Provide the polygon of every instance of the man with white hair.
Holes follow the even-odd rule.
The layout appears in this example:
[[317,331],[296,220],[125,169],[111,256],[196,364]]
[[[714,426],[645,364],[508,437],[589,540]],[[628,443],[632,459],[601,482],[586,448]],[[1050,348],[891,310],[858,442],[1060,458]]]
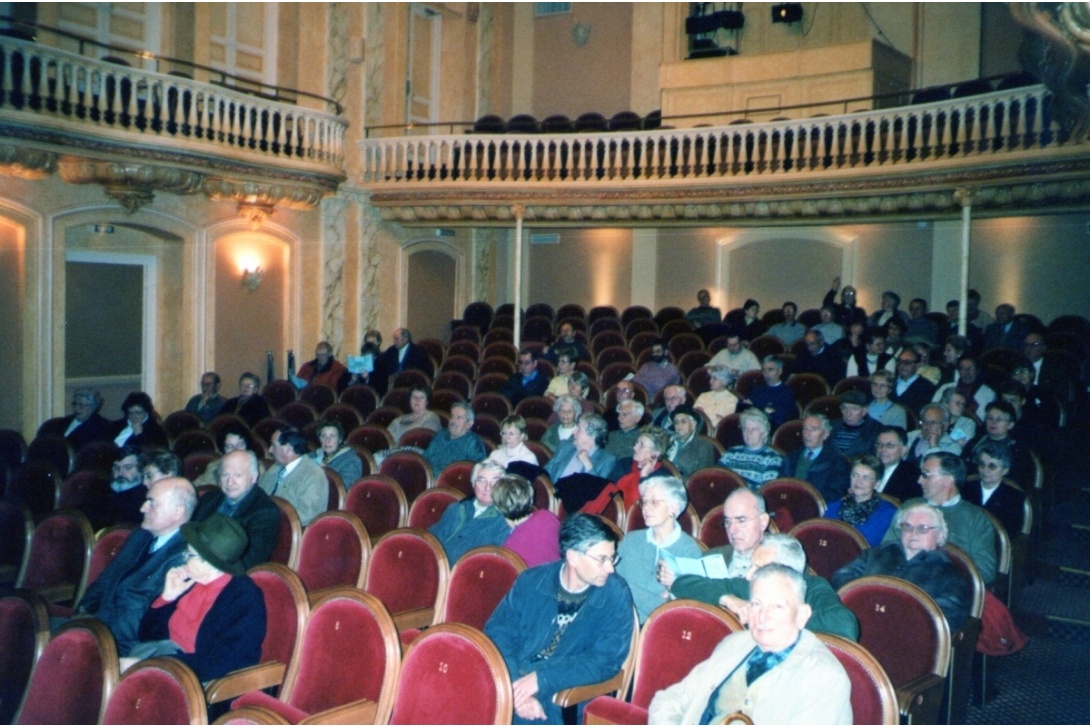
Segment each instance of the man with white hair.
[[[643,404],[633,399],[620,402],[616,408],[617,420],[620,428],[609,432],[608,439],[605,450],[619,460],[631,460],[633,447],[640,434],[640,429],[639,425],[645,411]],[[625,467],[625,472],[629,468]]]
[[99,392],[88,388],[79,388],[74,392],[72,402],[73,414],[48,420],[41,425],[35,436],[60,436],[65,438],[72,447],[73,452],[77,452],[88,443],[96,441],[107,441],[111,439],[111,430],[113,423],[99,413],[103,402]]
[[492,503],[492,489],[506,473],[503,466],[491,460],[484,460],[475,465],[471,474],[474,497],[465,499],[448,507],[444,512],[438,523],[429,529],[442,545],[452,566],[465,553],[474,548],[488,545],[501,546],[512,530],[504,517]]

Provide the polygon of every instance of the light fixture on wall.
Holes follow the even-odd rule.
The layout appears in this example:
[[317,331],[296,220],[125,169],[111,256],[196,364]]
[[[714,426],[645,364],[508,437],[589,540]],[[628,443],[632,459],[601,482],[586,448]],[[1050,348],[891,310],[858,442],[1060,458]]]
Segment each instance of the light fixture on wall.
[[261,266],[257,266],[251,269],[248,268],[243,270],[241,282],[244,287],[251,293],[255,292],[259,287],[263,278],[263,272]]
[[272,215],[275,210],[275,205],[271,203],[257,201],[256,197],[252,197],[238,203],[238,210],[240,215],[249,222],[250,228],[257,231],[268,217]]
[[577,22],[572,25],[571,31],[574,41],[579,48],[585,46],[588,41],[592,26],[586,23]]

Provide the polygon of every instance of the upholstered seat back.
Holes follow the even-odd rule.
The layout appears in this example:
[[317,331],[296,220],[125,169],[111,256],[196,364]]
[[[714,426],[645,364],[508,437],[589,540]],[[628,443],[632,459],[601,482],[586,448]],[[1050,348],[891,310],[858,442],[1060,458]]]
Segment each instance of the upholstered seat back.
[[301,579],[292,571],[280,564],[266,563],[251,568],[248,574],[252,581],[261,589],[265,603],[267,628],[262,647],[260,663],[276,661],[286,665],[291,663],[309,612],[309,601]]
[[49,637],[48,614],[44,600],[30,592],[24,592],[19,595],[0,598],[0,723],[7,724],[11,722],[31,675],[32,668],[47,644]]
[[836,570],[857,558],[869,545],[861,533],[849,524],[841,521],[822,518],[814,518],[798,524],[789,533],[800,541],[807,557],[807,564],[821,577],[829,579]]
[[482,630],[495,608],[510,589],[518,575],[525,569],[525,564],[517,554],[505,548],[493,546],[485,546],[468,551],[453,568],[448,589],[446,606],[442,621],[446,623],[454,622],[466,624]]
[[727,496],[734,490],[746,486],[741,477],[731,470],[720,467],[707,467],[692,473],[686,483],[690,503],[702,519],[712,509],[724,503]]
[[[372,552],[365,590],[378,597],[394,617],[411,612],[419,612],[424,619],[424,612],[430,611],[430,617],[442,612],[450,571],[444,550],[436,538],[426,531],[406,527],[387,534],[377,541]],[[402,627],[430,624],[429,618],[422,623],[398,624]]]
[[350,486],[345,503],[345,510],[358,516],[371,537],[376,539],[390,531],[406,525],[408,516],[408,505],[404,494],[397,482],[387,476],[375,474],[363,477]]
[[423,492],[433,485],[433,475],[430,465],[422,456],[414,452],[393,452],[382,461],[379,472],[392,478],[402,487],[407,499],[411,503]]
[[341,511],[329,511],[317,516],[304,531],[296,570],[309,593],[322,589],[338,586],[359,587],[363,582],[370,554],[370,539],[364,527],[358,518],[350,513]]
[[143,661],[128,670],[111,695],[105,709],[101,724],[108,725],[164,725],[207,724],[207,709],[199,680],[189,668],[175,659],[160,657]]
[[88,619],[69,623],[58,632],[45,648],[34,669],[16,723],[23,724],[97,724],[102,716],[103,707],[117,681],[118,675],[118,657],[115,642],[105,625],[96,620]]
[[428,490],[418,496],[412,504],[408,518],[408,527],[426,530],[438,523],[447,508],[465,497],[460,491],[445,487],[437,487]]
[[94,538],[91,526],[85,515],[75,510],[62,510],[52,514],[40,522],[35,529],[32,537],[29,554],[17,585],[22,588],[44,592],[61,587],[71,587],[72,593],[65,594],[67,598],[75,597],[85,580]]

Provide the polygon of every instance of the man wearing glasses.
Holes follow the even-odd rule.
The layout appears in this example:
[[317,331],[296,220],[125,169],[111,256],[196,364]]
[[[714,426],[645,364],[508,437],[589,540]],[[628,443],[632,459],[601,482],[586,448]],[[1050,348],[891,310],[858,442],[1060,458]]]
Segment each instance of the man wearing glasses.
[[[924,495],[922,499],[912,499],[903,503],[899,512],[906,512],[921,504],[931,505],[941,512],[947,529],[949,541],[966,552],[979,570],[986,585],[995,580],[997,565],[995,542],[995,530],[981,507],[972,504],[961,497],[960,490],[966,480],[966,465],[960,457],[946,452],[941,452],[926,456],[921,466],[920,482]],[[901,525],[903,521],[896,515],[881,544],[897,543],[902,537]]]
[[938,403],[942,401],[942,396],[947,388],[954,387],[964,395],[969,407],[975,404],[975,413],[979,419],[984,420],[986,407],[997,398],[994,390],[984,383],[983,379],[980,375],[980,368],[978,360],[969,354],[958,359],[957,366],[958,377],[957,382],[944,385],[937,390],[931,401]]
[[73,414],[65,417],[50,419],[43,423],[37,432],[37,436],[62,436],[68,441],[75,453],[87,444],[96,441],[108,441],[111,437],[112,422],[98,413],[102,403],[101,395],[92,389],[80,388],[75,391],[72,402]]
[[[710,549],[707,554],[719,553],[726,560],[726,578],[744,578],[750,570],[754,553],[760,545],[770,521],[764,497],[747,488],[740,488],[731,492],[725,500],[723,511],[724,526],[730,545]],[[710,579],[694,575],[686,575],[678,577],[663,565],[660,569],[660,580],[676,598],[693,598]]]
[[566,688],[599,682],[616,675],[628,653],[633,627],[633,603],[628,584],[615,574],[617,537],[613,530],[598,517],[577,513],[568,517],[561,526],[559,541],[562,560],[524,570],[486,624],[485,631],[501,652],[513,681],[515,724],[544,720],[548,724],[563,724],[561,708],[552,702],[554,694]]

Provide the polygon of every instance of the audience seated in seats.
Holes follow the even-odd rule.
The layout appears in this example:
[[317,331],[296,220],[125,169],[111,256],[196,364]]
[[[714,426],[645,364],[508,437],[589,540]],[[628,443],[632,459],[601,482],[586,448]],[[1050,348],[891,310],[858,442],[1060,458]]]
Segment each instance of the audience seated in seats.
[[867,549],[855,560],[836,571],[831,578],[832,585],[837,588],[859,578],[872,575],[885,575],[903,579],[918,586],[931,596],[943,612],[952,631],[960,628],[968,617],[972,601],[969,584],[940,548],[946,544],[949,535],[947,525],[941,509],[920,501],[915,501],[900,507],[893,520],[890,532],[897,536],[880,546]]
[[835,304],[821,306],[819,313],[821,322],[811,328],[821,334],[824,341],[831,346],[835,346],[845,335],[845,330],[843,326],[836,322],[836,311]]
[[[973,325],[968,325],[964,336],[958,335],[960,303],[957,299],[947,301],[946,311],[949,323],[946,333],[947,342],[956,337],[964,340],[964,348],[959,344],[957,356],[951,361],[946,361],[955,370],[951,373],[956,373],[956,367],[957,359],[962,355],[981,352],[983,343],[983,330]],[[945,378],[942,383],[953,380]]]
[[239,396],[229,399],[224,406],[222,413],[234,413],[244,419],[251,428],[258,422],[271,416],[271,411],[267,402],[258,392],[261,385],[260,377],[250,372],[244,372],[239,379]]
[[[351,366],[362,370],[355,372],[349,372],[348,386],[363,385],[371,385],[380,395],[385,393],[388,374],[383,370],[384,364],[382,353],[382,333],[373,329],[368,329],[364,336],[364,341],[360,349],[361,367]],[[378,389],[381,382],[382,390]]]
[[1021,382],[1014,380],[1003,383],[999,388],[999,399],[1011,405],[1015,413],[1015,425],[1009,434],[1012,438],[1028,447],[1032,451],[1039,454],[1046,454],[1054,440],[1059,419],[1059,410],[1048,411],[1035,400],[1030,400],[1027,389]]
[[237,521],[247,535],[247,544],[239,559],[241,565],[245,570],[268,561],[278,541],[280,517],[279,509],[262,488],[256,486],[259,478],[259,464],[256,455],[252,451],[236,450],[225,455],[220,464],[219,489],[201,497],[192,519],[196,522],[203,522],[218,513]]
[[623,403],[635,399],[635,386],[631,381],[623,380],[614,385],[613,390],[615,396],[616,404],[615,408],[604,413],[603,417],[607,423],[607,428],[612,432],[620,428],[619,415],[620,408]]
[[895,498],[900,501],[922,496],[922,490],[919,483],[920,470],[915,461],[904,458],[908,453],[908,436],[904,429],[899,427],[883,427],[879,432],[875,445],[876,455],[882,467],[876,490],[881,493]]
[[640,497],[640,483],[657,474],[660,470],[671,440],[670,435],[663,430],[652,426],[646,426],[641,429],[632,451],[631,466],[629,471],[616,479],[616,484],[609,484],[592,500],[586,503],[580,511],[589,514],[599,515],[604,512],[615,494],[621,493],[625,512],[636,504]]
[[[966,482],[966,470],[964,461],[955,455],[943,452],[927,456],[921,466],[921,484],[924,494],[924,498],[908,500],[900,507],[906,511],[910,506],[925,502],[940,509],[947,527],[949,541],[965,551],[980,571],[985,584],[990,584],[995,578],[997,570],[996,535],[991,522],[980,507],[969,502],[960,496],[960,490]],[[895,523],[883,538],[883,544],[898,542],[901,536]]]
[[831,388],[845,376],[845,360],[831,347],[826,345],[819,331],[812,329],[804,335],[805,349],[797,358],[794,367],[794,373],[810,373],[822,376]]
[[672,433],[674,424],[672,414],[678,406],[686,403],[687,394],[684,386],[677,385],[664,387],[662,397],[664,406],[653,410],[651,424]]
[[320,448],[309,455],[320,466],[329,467],[339,475],[347,490],[362,476],[362,463],[358,455],[352,447],[344,445],[345,435],[342,427],[338,421],[331,419],[318,424],[317,432]]
[[856,390],[847,390],[838,396],[841,419],[834,422],[830,442],[844,457],[852,457],[858,454],[873,452],[875,439],[882,424],[867,415],[867,396],[861,392]]
[[525,443],[527,439],[525,419],[519,415],[509,415],[500,424],[500,433],[501,437],[500,446],[491,452],[488,459],[499,464],[506,469],[512,462],[523,462],[534,466],[538,466],[538,459]]
[[430,463],[433,473],[439,473],[449,464],[459,461],[473,461],[478,462],[486,458],[487,452],[485,445],[477,434],[471,431],[476,414],[469,403],[459,402],[452,406],[450,419],[447,428],[439,431],[432,439],[424,453],[424,457]]
[[806,326],[796,320],[797,312],[797,306],[794,302],[788,301],[783,304],[782,309],[785,320],[772,326],[767,330],[767,335],[775,336],[781,339],[788,348],[803,337],[807,330]]
[[71,446],[75,454],[86,444],[97,441],[108,441],[113,438],[111,434],[113,423],[99,413],[103,403],[100,392],[87,388],[78,388],[74,393],[72,403],[74,413],[68,416],[50,419],[43,423],[36,433],[36,437],[51,436],[63,436]]
[[884,329],[880,327],[869,327],[865,332],[862,345],[855,349],[846,364],[846,376],[850,377],[861,376],[866,377],[878,370],[885,370],[892,371],[894,367],[894,358],[886,350],[886,335]]
[[544,395],[551,400],[561,395],[568,393],[568,383],[570,375],[575,372],[577,362],[574,347],[564,344],[560,344],[553,347],[557,354],[556,367],[556,374],[549,382],[548,386],[545,390]]
[[1061,359],[1045,356],[1048,347],[1041,332],[1034,331],[1026,335],[1021,350],[1031,366],[1033,373],[1032,381],[1022,381],[1027,386],[1029,395],[1035,399],[1050,400],[1053,405],[1070,400],[1074,393],[1082,384],[1078,379],[1079,374],[1063,364]]
[[382,394],[386,393],[388,378],[402,371],[411,369],[421,371],[430,378],[434,374],[433,365],[427,353],[422,348],[412,343],[412,333],[406,328],[397,328],[393,333],[393,343],[382,355],[382,366],[376,366],[376,374],[381,373],[386,378],[381,381],[376,380],[374,387]]
[[785,464],[785,457],[767,444],[772,430],[769,419],[761,410],[754,408],[743,412],[740,417],[740,422],[744,444],[729,448],[719,460],[719,464],[733,471],[742,477],[748,487],[756,493],[764,484],[780,476]]
[[812,608],[806,603],[809,587],[802,575],[790,567],[773,563],[756,570],[749,585],[749,604],[745,611],[749,629],[729,635],[715,649],[709,658],[697,666],[680,682],[657,693],[649,706],[648,724],[718,724],[741,712],[752,724],[852,724],[851,683],[839,661],[806,626],[812,626]]
[[514,407],[525,398],[531,396],[543,396],[550,383],[549,376],[538,369],[537,360],[537,355],[533,349],[522,349],[518,355],[518,370],[501,386],[500,393],[508,399]]
[[659,565],[666,553],[675,558],[699,558],[704,554],[696,540],[684,532],[677,519],[686,508],[688,501],[686,489],[680,479],[659,474],[639,482],[639,498],[636,503],[641,509],[646,529],[629,532],[621,542],[618,553],[617,573],[628,583],[641,625],[653,610],[669,600],[670,592],[659,579]]
[[883,471],[883,467],[876,455],[864,454],[852,458],[848,494],[842,498],[829,503],[824,517],[831,519],[839,519],[855,527],[872,547],[878,547],[888,529],[897,508],[876,494],[875,489]]
[[[590,391],[589,377],[585,373],[578,371],[573,371],[568,378],[567,395],[578,404],[577,411],[581,414],[588,414],[597,413],[594,403],[587,398]],[[546,420],[548,425],[556,424],[559,420],[559,416],[555,409],[554,403],[554,413]]]
[[[969,325],[982,332],[988,328],[994,321],[988,313],[980,309],[981,295],[977,290],[969,288],[967,295],[967,320]],[[981,350],[979,347],[975,350]]]
[[[221,429],[217,437],[217,444],[220,451],[226,455],[235,451],[253,451],[252,434],[245,426],[239,423],[231,423]],[[202,474],[192,483],[199,487],[205,485],[220,485],[219,471],[222,464],[222,458],[210,463]],[[259,459],[259,470],[263,470]]]
[[719,308],[710,305],[711,299],[710,292],[706,289],[701,289],[697,294],[698,306],[691,309],[686,313],[685,317],[696,329],[706,325],[712,325],[720,323],[723,317]]
[[738,399],[728,388],[735,381],[727,366],[718,365],[708,367],[710,390],[699,395],[694,403],[693,408],[704,413],[709,418],[711,427],[717,427],[722,418],[737,411]]
[[841,292],[841,300],[839,304],[834,301],[837,293],[840,288],[840,276],[833,278],[832,287],[823,298],[822,306],[835,306],[835,320],[846,332],[854,322],[866,323],[866,314],[864,310],[856,305],[857,290],[852,286],[845,286]]
[[518,554],[529,568],[560,560],[559,543],[560,520],[548,509],[536,509],[533,504],[534,500],[533,487],[527,479],[521,476],[509,473],[500,479],[492,488],[492,503],[505,519],[510,531],[502,545]]
[[553,482],[557,496],[562,500],[568,513],[578,511],[589,501],[594,499],[609,484],[616,461],[604,448],[608,437],[603,419],[595,415],[583,415],[579,420],[575,431],[571,438],[562,442],[544,468]]
[[831,439],[833,425],[823,414],[810,414],[803,419],[802,434],[803,446],[787,455],[781,470],[781,477],[795,477],[807,481],[818,490],[827,503],[843,497],[846,492],[850,472],[846,459],[833,445]]
[[[410,393],[410,413],[398,417],[388,425],[387,429],[396,444],[404,433],[412,429],[421,428],[436,432],[442,428],[442,422],[436,413],[427,408],[431,397],[431,389],[426,386],[413,386]],[[346,479],[346,485],[350,483]]]
[[218,394],[221,383],[221,378],[218,373],[209,371],[203,374],[200,381],[201,393],[191,397],[183,410],[197,415],[206,426],[217,416],[221,413],[226,403],[226,399]]
[[[726,564],[726,573],[728,578],[744,577],[749,571],[754,552],[764,536],[770,521],[764,497],[748,489],[740,488],[731,492],[724,501],[723,516],[729,544],[708,550],[708,555],[721,555]],[[690,598],[706,586],[704,582],[709,579],[694,575],[680,575],[665,565],[659,565],[659,576],[662,583],[669,589],[675,598]]]
[[990,512],[998,519],[1011,539],[1015,539],[1022,533],[1024,521],[1024,509],[1026,497],[1024,492],[1002,481],[1011,468],[1011,451],[1006,444],[996,441],[984,441],[975,450],[975,462],[980,479],[968,479],[961,492],[965,500]]
[[185,543],[179,531],[180,526],[190,521],[197,504],[197,493],[188,481],[181,478],[167,478],[152,484],[142,510],[144,514],[140,529],[132,533],[118,553],[93,584],[89,586],[77,606],[77,613],[93,616],[107,625],[115,639],[119,653],[127,653],[137,641],[140,621],[155,597],[162,591],[168,569],[181,564]]
[[899,295],[892,291],[887,291],[882,292],[880,309],[873,312],[868,319],[868,326],[877,327],[885,327],[891,320],[898,319],[906,328],[908,317],[899,307],[901,300]]
[[448,507],[436,524],[429,529],[442,545],[451,566],[463,555],[474,548],[489,545],[502,545],[511,533],[511,528],[504,516],[493,504],[493,488],[506,474],[502,466],[489,460],[478,461],[471,474],[474,497],[465,499]]
[[552,724],[562,724],[561,708],[553,702],[554,693],[570,687],[596,683],[615,676],[628,654],[634,624],[628,616],[632,611],[632,598],[625,580],[614,573],[618,535],[599,518],[577,513],[563,521],[558,544],[563,560],[527,569],[518,578],[486,624],[485,632],[500,650],[512,680],[515,718],[522,722],[537,720]]
[[1009,451],[1009,477],[1020,486],[1031,489],[1034,485],[1036,467],[1031,452],[1025,444],[1012,438],[1011,432],[1015,425],[1015,410],[1009,403],[999,400],[988,404],[984,421],[984,432],[967,444],[962,453],[968,464],[975,465],[977,452],[984,443],[992,442],[1004,445]]
[[[1014,405],[1019,412],[1019,423],[1026,418],[1030,428],[1038,431],[1026,441],[1038,454],[1048,454],[1048,447],[1036,444],[1046,445],[1054,431],[1060,426],[1062,410],[1059,398],[1051,391],[1033,384],[1034,371],[1031,365],[1016,365],[1011,374],[1011,384],[1016,383],[1021,384],[1024,392],[1018,392],[1023,398],[1023,405],[1019,406],[1013,398],[1004,395],[1005,400]],[[1018,437],[1023,436],[1015,431],[1014,436]]]
[[[86,513],[94,526],[99,528],[111,525],[139,523],[142,519],[142,510],[149,489],[144,483],[140,451],[137,446],[125,445],[120,450],[112,468],[113,477],[110,486],[108,503],[100,503],[89,492],[80,509]],[[156,452],[166,452],[164,449]]]
[[167,571],[162,592],[143,616],[139,632],[140,642],[131,647],[120,661],[120,668],[124,670],[141,660],[155,656],[170,656],[186,664],[202,682],[222,677],[235,670],[256,665],[260,661],[262,644],[266,634],[266,610],[262,592],[246,575],[240,559],[247,546],[246,532],[236,521],[215,513],[211,518],[199,523],[188,523],[181,526],[181,534],[187,546],[183,556],[186,562]]
[[303,433],[292,427],[282,427],[273,434],[270,451],[276,463],[260,477],[259,486],[270,496],[281,496],[294,507],[299,516],[301,525],[305,527],[316,517],[327,509],[329,494],[327,479],[320,465],[307,456],[307,440]]
[[767,415],[773,429],[798,416],[798,410],[794,391],[782,382],[784,361],[782,357],[776,354],[770,354],[763,359],[761,366],[764,383],[756,385],[750,392],[749,397],[741,402],[748,407],[755,407]]
[[978,359],[970,355],[963,355],[957,362],[958,379],[957,383],[948,383],[939,388],[933,398],[933,402],[939,402],[947,389],[954,388],[965,396],[966,400],[972,408],[973,413],[980,419],[984,419],[987,405],[996,399],[996,393],[984,381],[980,375],[980,371]]
[[687,479],[693,472],[714,465],[717,453],[715,446],[708,440],[700,436],[703,425],[703,418],[690,407],[684,404],[677,407],[673,412],[674,431],[672,442],[668,451],[667,458],[677,469],[683,479]]
[[[863,342],[866,331],[866,325],[864,320],[858,320],[851,323],[847,329],[840,338],[833,343],[825,343],[832,348],[845,364],[845,366],[856,350],[863,346]],[[820,332],[819,327],[814,327],[811,331]]]
[[909,434],[909,456],[914,462],[919,462],[930,453],[943,452],[960,455],[964,447],[952,437],[962,432],[951,427],[952,419],[951,411],[938,404],[929,404],[921,409],[919,421],[920,429]]
[[645,411],[644,405],[633,399],[629,399],[618,404],[617,411],[618,429],[609,432],[608,439],[605,449],[617,459],[618,465],[627,471],[627,464],[631,462],[633,448],[640,433],[639,425]]
[[894,386],[895,376],[886,370],[880,370],[871,375],[870,384],[872,398],[867,407],[867,416],[883,425],[907,427],[907,415],[904,407],[890,400],[889,396]]
[[1024,322],[1015,319],[1015,306],[1005,303],[997,306],[995,310],[995,321],[984,328],[982,350],[986,351],[995,348],[1006,348],[1014,350],[1020,350],[1026,337],[1031,332]]
[[936,346],[939,342],[939,330],[937,324],[926,316],[928,309],[928,302],[921,298],[914,298],[909,304],[909,316],[906,324],[905,339],[910,342],[923,342],[930,346]]
[[570,322],[561,322],[558,327],[558,334],[555,343],[545,350],[543,357],[556,365],[558,361],[561,347],[572,349],[574,354],[573,363],[589,360],[587,349],[576,339],[574,328]]
[[553,412],[557,419],[555,423],[549,425],[541,439],[542,443],[549,447],[551,451],[555,453],[562,442],[569,440],[574,434],[581,411],[581,403],[577,398],[570,395],[562,395],[556,399],[553,405]]
[[114,422],[111,436],[118,446],[130,445],[143,450],[156,447],[166,448],[170,446],[169,437],[156,418],[154,407],[149,396],[143,392],[131,392],[124,400],[121,407],[123,418]]
[[[737,328],[742,339],[748,342],[764,334],[766,328],[760,317],[760,303],[753,299],[747,299],[742,305],[742,315],[736,320],[725,320],[725,322]],[[727,318],[732,317],[729,312]]]
[[932,360],[935,355],[936,348],[924,342],[916,342],[912,347],[919,357],[919,364],[918,373],[937,387],[941,381],[943,373],[941,368],[933,363]]
[[[913,347],[906,347],[899,352],[895,360],[896,364],[896,377],[892,380],[893,388],[888,394],[892,401],[915,413],[932,400],[936,389],[935,384],[920,374],[921,356]],[[889,424],[896,424],[900,426],[908,426],[897,422],[882,422]]]
[[745,371],[761,369],[760,364],[756,356],[745,346],[741,333],[732,329],[727,335],[726,346],[713,356],[706,367],[725,366],[736,380]]
[[332,345],[325,340],[317,344],[315,352],[315,358],[306,362],[300,367],[293,380],[297,388],[303,388],[308,384],[319,384],[327,386],[339,393],[347,387],[350,375],[345,365],[334,359]]
[[681,384],[681,376],[676,366],[670,361],[665,342],[661,339],[656,339],[651,346],[651,360],[642,365],[631,380],[643,386],[647,393],[649,398],[653,398],[665,386]]

